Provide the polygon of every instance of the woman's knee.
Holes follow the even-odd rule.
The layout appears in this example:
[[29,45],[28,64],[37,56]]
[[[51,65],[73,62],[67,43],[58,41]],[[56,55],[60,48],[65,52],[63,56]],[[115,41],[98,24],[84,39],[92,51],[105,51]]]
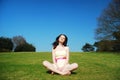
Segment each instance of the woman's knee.
[[49,62],[47,61],[43,61],[43,65],[46,66],[46,64]]
[[77,68],[78,68],[78,64],[76,63],[74,63],[74,67]]

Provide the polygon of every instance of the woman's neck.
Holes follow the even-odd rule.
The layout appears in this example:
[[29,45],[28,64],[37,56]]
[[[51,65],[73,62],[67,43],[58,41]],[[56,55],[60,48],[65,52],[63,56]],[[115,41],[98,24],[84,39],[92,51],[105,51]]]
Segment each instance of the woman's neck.
[[64,44],[60,43],[57,45],[63,47],[63,45]]

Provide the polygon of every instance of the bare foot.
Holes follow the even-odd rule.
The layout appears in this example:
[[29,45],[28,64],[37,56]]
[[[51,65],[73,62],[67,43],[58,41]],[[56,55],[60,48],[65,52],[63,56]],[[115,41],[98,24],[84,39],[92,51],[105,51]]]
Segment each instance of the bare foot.
[[54,75],[54,72],[52,70],[51,74]]
[[72,73],[69,71],[65,72],[64,72],[60,75],[70,75]]

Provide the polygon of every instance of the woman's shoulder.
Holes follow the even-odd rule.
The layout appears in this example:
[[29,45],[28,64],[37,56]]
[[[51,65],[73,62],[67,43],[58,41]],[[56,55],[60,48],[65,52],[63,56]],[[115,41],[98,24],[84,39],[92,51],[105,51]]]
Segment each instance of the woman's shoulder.
[[67,46],[64,47],[66,48],[64,49],[69,50],[69,47]]

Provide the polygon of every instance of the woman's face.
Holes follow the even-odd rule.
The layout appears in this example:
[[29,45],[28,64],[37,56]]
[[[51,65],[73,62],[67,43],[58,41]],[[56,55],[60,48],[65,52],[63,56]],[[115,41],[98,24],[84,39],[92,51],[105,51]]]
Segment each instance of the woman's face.
[[64,43],[66,38],[65,37],[64,35],[61,35],[58,40],[59,40],[60,43]]

